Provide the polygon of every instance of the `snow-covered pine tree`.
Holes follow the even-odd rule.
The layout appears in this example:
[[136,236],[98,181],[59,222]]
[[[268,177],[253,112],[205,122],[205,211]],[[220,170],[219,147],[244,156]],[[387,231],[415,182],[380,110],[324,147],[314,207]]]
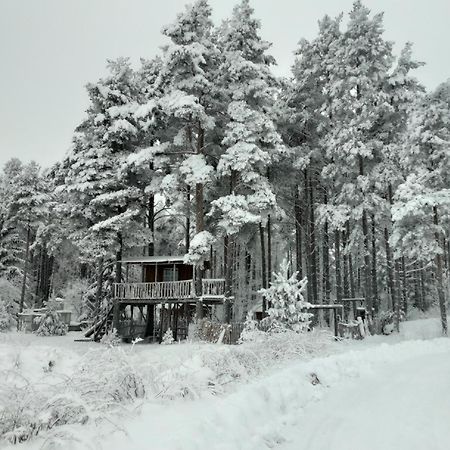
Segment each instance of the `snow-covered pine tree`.
[[20,265],[21,248],[22,244],[19,231],[10,210],[11,190],[13,188],[12,181],[6,165],[0,177],[0,265],[0,277],[11,279],[18,276],[21,272]]
[[443,258],[445,243],[449,238],[448,232],[450,220],[450,149],[450,81],[438,87],[435,91],[419,101],[410,115],[405,135],[406,137],[402,157],[403,166],[408,174],[404,183],[399,186],[393,208],[394,232],[392,238],[393,247],[397,253],[404,254],[421,264],[434,263],[436,290],[440,308],[443,334],[448,332],[445,292],[445,280]]
[[[72,236],[90,257],[107,257],[114,254],[117,261],[121,259],[123,250],[126,245],[135,245],[147,241],[146,229],[141,218],[145,199],[143,188],[138,182],[135,172],[128,170],[128,159],[135,150],[141,136],[142,128],[138,122],[149,112],[141,105],[135,77],[127,59],[120,58],[108,63],[109,75],[95,83],[87,86],[91,102],[87,112],[87,118],[78,128],[74,138],[73,149],[64,163],[66,174],[64,182],[60,189],[67,193],[68,213],[77,225]],[[120,263],[116,267],[116,282],[121,280]]]
[[58,310],[60,306],[59,303],[54,300],[49,300],[46,305],[46,310],[42,316],[35,319],[39,326],[35,333],[40,336],[51,336],[55,335],[59,336],[67,334],[68,329],[67,324],[62,320]]
[[[334,61],[336,48],[341,38],[340,24],[341,16],[333,19],[326,15],[319,23],[319,32],[317,37],[311,41],[301,40],[292,70],[293,78],[284,88],[280,98],[281,107],[279,123],[285,143],[291,148],[290,157],[284,161],[285,166],[278,171],[282,174],[277,184],[286,186],[284,197],[294,214],[296,242],[296,267],[301,280],[304,271],[309,278],[308,300],[317,303],[320,289],[325,302],[330,298],[331,288],[329,256],[330,248],[329,235],[331,231],[341,228],[348,212],[334,207],[334,189],[335,181],[321,174],[330,162],[326,157],[327,135],[335,122],[333,118],[336,105],[334,101],[332,78],[335,68]],[[319,259],[319,241],[322,237],[322,255]],[[319,277],[319,260],[322,260],[322,278]],[[303,264],[302,257],[306,253],[310,255]],[[341,295],[341,290],[337,289],[336,296]],[[323,224],[322,230],[316,225]]]
[[[231,297],[235,252],[242,245],[249,249],[248,257],[261,260],[261,275],[263,286],[267,287],[267,260],[271,253],[265,244],[266,225],[269,214],[276,209],[276,198],[270,176],[270,169],[283,151],[282,141],[274,123],[273,104],[275,100],[278,85],[270,67],[276,62],[267,52],[271,44],[263,40],[260,35],[260,22],[254,16],[254,12],[248,1],[243,0],[234,7],[231,17],[223,23],[218,32],[218,43],[222,51],[223,60],[220,67],[218,82],[222,87],[226,105],[227,115],[223,124],[225,133],[221,143],[222,148],[217,168],[220,183],[219,198],[211,202],[212,206],[211,216],[219,227],[219,233],[224,236],[224,270],[226,282],[226,295]],[[228,307],[225,315],[226,320],[230,321],[230,312]],[[259,240],[252,237],[259,230]],[[245,316],[246,305],[242,305]]]
[[[382,14],[370,15],[370,10],[357,0],[353,6],[347,27],[335,48],[330,85],[335,107],[333,111],[333,124],[324,141],[329,162],[323,172],[329,180],[335,184],[335,198],[333,202],[341,208],[345,206],[350,213],[352,228],[349,240],[358,239],[352,244],[360,248],[363,256],[362,267],[364,278],[364,291],[369,311],[378,309],[378,301],[374,297],[376,291],[375,280],[372,276],[372,254],[370,226],[369,219],[381,201],[380,197],[374,188],[374,168],[380,160],[383,147],[382,137],[384,120],[391,108],[388,93],[383,88],[393,62],[392,43],[383,39],[383,23]],[[340,247],[340,236],[336,235],[336,248]]]
[[304,299],[303,295],[306,289],[307,279],[305,278],[299,281],[295,272],[289,276],[289,263],[285,259],[280,266],[279,272],[273,274],[273,281],[268,289],[262,289],[260,292],[269,304],[268,317],[264,320],[268,322],[272,329],[286,329],[298,332],[307,331],[312,314],[307,311],[311,305]]
[[22,244],[21,255],[22,286],[20,304],[19,308],[21,312],[28,297],[27,289],[32,281],[31,273],[31,248],[34,243],[37,230],[45,218],[48,212],[47,207],[49,186],[46,179],[42,174],[40,166],[34,162],[23,164],[16,160],[11,160],[6,166],[5,170],[10,173],[7,177],[9,186],[8,200],[8,220],[9,226],[13,226],[19,236]]
[[170,120],[171,135],[169,153],[173,153],[173,172],[182,184],[192,189],[194,196],[196,233],[205,231],[204,216],[205,212],[204,195],[204,187],[211,179],[213,168],[208,160],[207,149],[211,144],[211,135],[215,122],[216,89],[214,79],[216,72],[219,53],[213,37],[213,24],[211,20],[211,9],[206,0],[198,0],[192,5],[188,5],[183,13],[179,14],[174,23],[163,28],[162,33],[169,38],[170,42],[164,49],[159,82],[163,93],[160,100],[162,110]]
[[171,329],[172,328],[168,328],[164,334],[162,340],[161,344],[164,345],[169,345],[173,344],[174,340],[173,333]]
[[283,150],[282,140],[275,127],[272,106],[276,95],[276,82],[270,68],[276,61],[266,53],[271,44],[263,40],[259,34],[260,22],[252,16],[254,12],[247,0],[242,0],[233,10],[231,18],[222,25],[220,43],[224,53],[224,60],[221,67],[221,82],[226,88],[227,95],[230,100],[225,135],[222,143],[225,148],[217,166],[218,173],[229,186],[229,193],[212,202],[214,212],[220,216],[219,224],[225,234],[232,235],[237,233],[247,224],[265,222],[269,213],[275,208],[276,202],[274,192],[268,177],[268,172],[272,164],[280,155]]
[[[211,182],[214,171],[210,155],[214,150],[216,136],[215,119],[220,103],[220,94],[216,83],[218,64],[220,56],[214,37],[210,6],[206,0],[198,0],[192,5],[187,5],[185,11],[177,16],[175,22],[163,28],[162,33],[169,38],[170,42],[164,49],[159,80],[162,93],[160,100],[161,109],[170,121],[170,132],[165,141],[169,147],[167,153],[172,155],[172,172],[169,176],[171,182],[176,181],[185,199],[187,195],[188,212],[191,193],[194,201],[195,232],[202,235],[206,232],[205,219],[205,186]],[[196,270],[197,290],[199,291],[203,273],[202,261],[208,254],[191,255],[198,263]],[[202,309],[198,303],[197,313],[200,318]],[[186,235],[189,231],[190,219],[186,224]],[[189,235],[185,241],[189,243]]]

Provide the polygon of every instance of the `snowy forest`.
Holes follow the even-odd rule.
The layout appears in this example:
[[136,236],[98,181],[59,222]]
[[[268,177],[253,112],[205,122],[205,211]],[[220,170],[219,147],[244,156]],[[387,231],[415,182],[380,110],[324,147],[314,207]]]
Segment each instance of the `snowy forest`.
[[343,298],[364,297],[374,315],[391,314],[399,324],[413,308],[423,311],[439,306],[443,333],[447,334],[446,309],[450,255],[450,81],[444,81],[435,91],[427,92],[413,73],[420,66],[409,43],[397,55],[384,35],[382,14],[373,13],[358,0],[347,16],[321,18],[315,39],[299,41],[289,77],[277,78],[272,71],[275,61],[248,0],[240,1],[226,21],[214,25],[207,0],[199,0],[182,11],[171,24],[161,29],[168,42],[153,58],[142,59],[139,67],[133,67],[126,56],[107,62],[107,75],[86,85],[90,103],[84,119],[73,132],[72,144],[64,159],[48,169],[13,158],[3,166],[0,179],[0,275],[3,316],[43,305],[50,297],[79,298],[79,315],[91,312],[99,279],[107,296],[112,282],[123,279],[119,262],[125,256],[152,255],[184,255],[202,271],[204,261],[209,261],[211,273],[226,280],[227,303],[222,321],[243,321],[249,311],[261,302],[260,289],[268,287],[284,258],[290,263],[288,276],[296,272],[299,280],[307,277],[307,301],[312,304],[333,304]]
[[[299,40],[289,72],[281,77],[258,19],[258,1],[236,0],[230,16],[220,23],[214,19],[213,0],[198,0],[173,15],[173,22],[161,28],[163,47],[148,43],[148,53],[135,63],[130,55],[107,61],[103,77],[86,85],[87,111],[74,130],[64,157],[50,167],[12,157],[0,169],[0,446],[6,450],[325,450],[444,450],[449,449],[450,347],[447,310],[450,294],[450,78],[435,89],[426,89],[416,74],[423,65],[408,42],[402,49],[385,37],[383,13],[372,11],[358,0],[343,14],[321,18],[313,38]],[[108,0],[100,18],[110,26],[114,1]],[[68,14],[82,2],[57,2]],[[125,37],[127,21],[121,17],[120,39]],[[150,2],[154,15],[163,17],[155,2]],[[283,6],[270,3],[275,16]],[[56,123],[47,124],[52,134]]]

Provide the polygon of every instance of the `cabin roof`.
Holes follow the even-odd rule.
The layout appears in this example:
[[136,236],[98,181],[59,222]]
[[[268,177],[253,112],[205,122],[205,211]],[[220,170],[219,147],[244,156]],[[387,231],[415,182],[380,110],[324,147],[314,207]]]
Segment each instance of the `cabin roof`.
[[184,256],[176,255],[178,256],[141,256],[135,257],[123,258],[121,262],[124,263],[134,264],[153,263],[183,263],[184,259]]

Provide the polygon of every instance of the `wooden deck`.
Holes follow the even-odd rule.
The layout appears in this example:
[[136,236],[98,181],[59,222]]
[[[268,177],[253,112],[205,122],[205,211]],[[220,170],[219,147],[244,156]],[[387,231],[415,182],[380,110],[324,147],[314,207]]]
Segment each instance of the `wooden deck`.
[[[161,300],[183,302],[194,301],[197,297],[195,289],[195,280],[184,280],[182,281],[156,282],[142,283],[115,283],[113,286],[113,293],[114,297],[121,302],[161,302]],[[214,301],[222,301],[225,293],[225,279],[202,279],[202,287],[201,298]]]

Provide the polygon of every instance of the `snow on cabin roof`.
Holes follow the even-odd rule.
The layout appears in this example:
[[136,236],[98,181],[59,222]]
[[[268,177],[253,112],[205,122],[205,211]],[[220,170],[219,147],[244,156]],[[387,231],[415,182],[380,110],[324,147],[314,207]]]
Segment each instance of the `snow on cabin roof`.
[[167,263],[183,263],[184,256],[176,255],[178,256],[142,256],[126,258],[123,258],[121,262],[124,263]]

